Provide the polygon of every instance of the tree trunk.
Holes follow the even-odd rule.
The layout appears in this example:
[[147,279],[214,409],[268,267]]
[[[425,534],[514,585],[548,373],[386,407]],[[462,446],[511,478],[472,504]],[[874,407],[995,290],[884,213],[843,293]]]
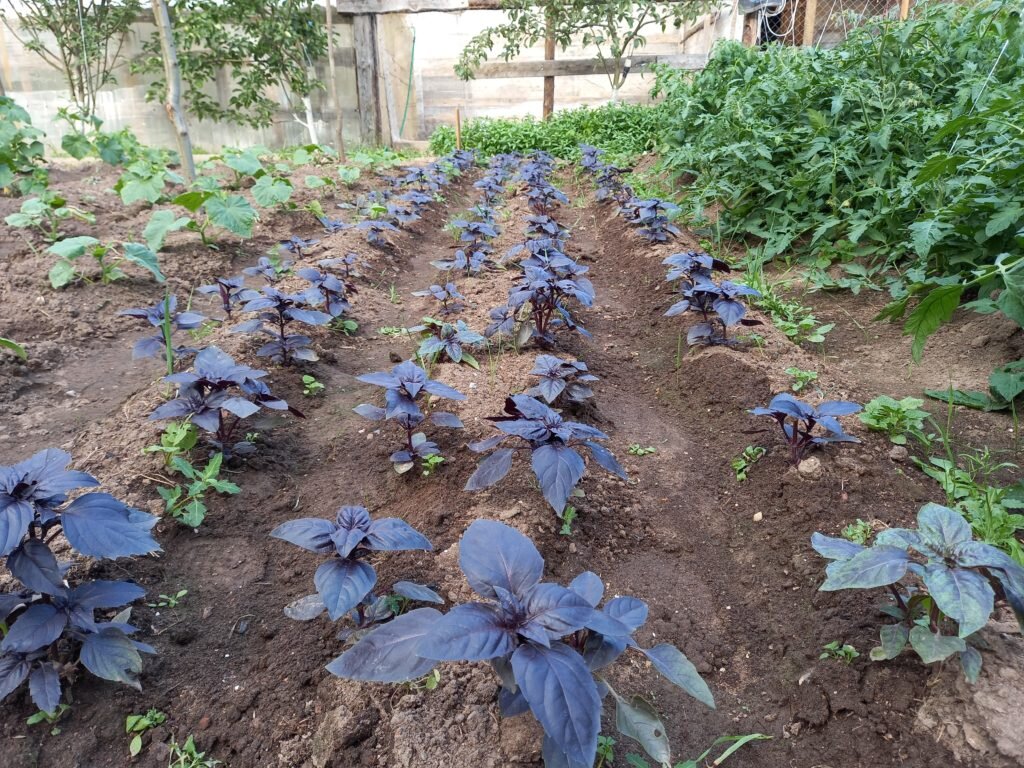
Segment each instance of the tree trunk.
[[333,10],[334,0],[325,0],[326,18],[327,48],[328,84],[330,95],[329,103],[335,115],[334,125],[335,145],[340,161],[343,162],[347,161],[343,133],[343,122],[341,102],[338,92],[337,79],[335,66],[333,20]]
[[154,18],[159,35],[166,82],[165,109],[176,134],[182,170],[186,178],[191,182],[195,179],[196,173],[189,130],[182,106],[182,85],[176,50],[166,0],[152,0]]

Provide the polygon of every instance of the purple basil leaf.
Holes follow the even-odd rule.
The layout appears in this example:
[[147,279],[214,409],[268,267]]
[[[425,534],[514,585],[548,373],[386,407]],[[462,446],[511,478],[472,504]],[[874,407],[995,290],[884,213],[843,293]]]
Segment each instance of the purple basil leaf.
[[443,412],[435,411],[431,413],[431,420],[435,426],[454,428],[464,428],[463,422],[454,414]]
[[714,700],[710,690],[693,665],[676,647],[670,644],[659,644],[653,648],[642,650],[661,675],[699,701],[711,708],[715,708]]
[[61,695],[61,686],[59,674],[54,664],[50,662],[44,662],[31,673],[29,680],[30,695],[34,704],[43,712],[52,714],[59,708]]
[[220,407],[240,418],[246,418],[254,414],[259,411],[259,406],[242,397],[229,397],[220,402]]
[[437,619],[431,631],[424,637],[417,650],[420,656],[438,661],[482,661],[509,654],[514,650],[516,641],[515,634],[503,625],[501,614],[491,606],[479,603],[468,603],[453,607],[448,613]]
[[314,577],[314,583],[326,606],[331,619],[335,621],[341,618],[356,606],[370,591],[376,583],[376,573],[370,565],[354,560],[334,557],[318,567]]
[[96,580],[83,583],[71,590],[71,602],[88,610],[121,607],[142,598],[146,593],[145,589],[134,583],[126,581],[116,581]]
[[270,536],[293,544],[309,551],[320,553],[331,552],[334,548],[331,537],[337,527],[333,521],[317,518],[304,518],[285,522],[279,525],[271,531]]
[[395,583],[392,587],[395,593],[410,600],[440,604],[444,604],[444,599],[435,591],[423,585],[405,581],[400,581]]
[[0,654],[0,702],[20,686],[28,676],[32,665],[21,654]]
[[485,598],[496,599],[495,585],[517,596],[522,596],[540,581],[543,573],[544,561],[531,540],[513,528],[495,521],[478,519],[471,524],[462,538],[459,549],[460,566],[471,588]]
[[597,738],[600,728],[601,704],[593,678],[579,654],[564,644],[556,643],[549,649],[528,644],[520,645],[511,658],[516,680],[533,713],[546,733],[568,759],[591,766],[596,758]]
[[817,532],[812,534],[811,541],[812,546],[816,552],[827,559],[845,561],[865,550],[863,546],[842,538],[830,537]]
[[600,578],[593,572],[587,571],[578,575],[569,585],[570,589],[585,599],[591,606],[596,608],[602,599],[604,592],[604,585]]
[[123,683],[141,691],[138,676],[142,668],[139,644],[135,643],[120,628],[101,626],[97,632],[87,634],[81,648],[80,659],[83,665],[96,676],[111,681]]
[[379,421],[385,419],[385,409],[369,404],[361,404],[352,409],[356,414],[373,421]]
[[561,516],[570,495],[582,477],[585,469],[584,461],[576,451],[565,445],[549,444],[540,446],[532,452],[531,463],[534,472],[541,486],[544,497],[557,515]]
[[286,605],[283,612],[288,617],[294,620],[301,621],[309,621],[318,617],[326,610],[326,606],[319,594],[315,593],[297,599]]
[[528,634],[524,629],[532,627],[540,627],[552,641],[584,628],[595,611],[587,600],[570,589],[551,583],[537,584],[523,599],[527,614],[526,622],[519,630],[523,635]]
[[473,452],[482,453],[490,450],[502,442],[507,436],[503,434],[501,435],[496,435],[482,440],[469,443],[467,447]]
[[35,592],[50,595],[59,595],[65,592],[63,575],[54,554],[40,539],[30,539],[9,555],[7,562],[8,571],[26,587]]
[[156,517],[128,507],[107,493],[90,493],[79,497],[63,510],[61,520],[64,533],[73,548],[90,557],[111,559],[159,551],[160,547],[149,533],[157,521]]
[[829,401],[821,404],[816,408],[817,412],[820,416],[829,416],[836,417],[848,415],[859,412],[862,408],[859,404],[848,401]]
[[610,451],[602,445],[588,440],[585,444],[590,450],[593,458],[602,468],[623,479],[627,479],[627,474]]
[[506,476],[511,469],[512,461],[515,451],[509,447],[497,450],[481,460],[476,470],[468,480],[464,490],[469,491],[482,490],[492,486]]
[[433,633],[443,615],[435,609],[424,606],[401,615],[364,636],[356,645],[327,665],[327,670],[332,674],[342,678],[377,682],[402,682],[419,678],[428,673],[437,663],[433,660],[420,657],[417,650],[423,639]]
[[434,548],[423,535],[403,520],[396,518],[385,518],[372,521],[366,537],[367,544],[370,549],[382,551],[421,550],[430,551]]
[[21,501],[8,499],[5,505],[3,495],[0,495],[0,557],[12,552],[21,542],[34,518],[34,512],[32,504],[27,501]]
[[648,608],[645,602],[636,598],[627,596],[620,596],[608,601],[604,608],[605,613],[626,627],[632,634],[646,622],[648,614]]
[[36,604],[30,606],[15,620],[0,646],[0,651],[7,652],[28,653],[45,648],[59,638],[67,625],[67,615],[50,604]]
[[499,692],[498,703],[502,717],[514,717],[523,714],[529,710],[529,705],[518,689],[514,692],[510,692],[507,688],[502,687]]

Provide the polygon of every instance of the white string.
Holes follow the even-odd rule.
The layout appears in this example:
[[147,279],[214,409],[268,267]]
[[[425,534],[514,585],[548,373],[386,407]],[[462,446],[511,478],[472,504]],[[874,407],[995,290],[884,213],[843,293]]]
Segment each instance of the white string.
[[[971,108],[967,114],[970,116],[974,111],[977,105],[988,86],[991,81],[998,64],[1006,50],[1009,42],[1009,38],[1007,38],[1000,50],[976,98],[973,100]],[[950,148],[950,152],[952,152],[960,138],[960,133],[958,132]]]
[[764,29],[772,36],[778,39],[784,39],[791,35],[795,29],[796,9],[790,17],[790,24],[788,30],[777,32],[773,31],[769,25],[765,23],[768,18],[774,18],[780,15],[784,11],[788,4],[788,0],[781,0],[780,4],[773,6],[766,6],[759,11],[759,28]]

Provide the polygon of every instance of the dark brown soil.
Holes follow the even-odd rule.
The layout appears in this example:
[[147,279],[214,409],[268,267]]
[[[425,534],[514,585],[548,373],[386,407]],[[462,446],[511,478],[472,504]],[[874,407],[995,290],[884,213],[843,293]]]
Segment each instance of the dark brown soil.
[[[365,504],[373,513],[405,518],[432,539],[435,554],[400,553],[376,561],[381,586],[403,578],[433,585],[452,601],[469,596],[457,570],[456,543],[473,518],[500,518],[531,536],[546,557],[551,576],[563,581],[588,568],[602,575],[610,594],[631,594],[648,601],[652,614],[638,641],[676,643],[697,666],[719,703],[711,712],[663,682],[637,658],[626,657],[613,676],[617,689],[649,696],[668,725],[676,759],[698,755],[719,735],[758,732],[774,737],[739,751],[727,764],[750,768],[950,765],[954,756],[914,725],[931,671],[907,657],[881,665],[867,661],[882,619],[870,595],[818,593],[824,565],[808,545],[812,531],[835,533],[859,517],[880,526],[906,523],[925,500],[942,501],[942,491],[910,465],[889,459],[890,443],[849,420],[862,445],[821,452],[822,477],[807,480],[790,468],[777,436],[745,412],[787,386],[786,366],[818,370],[823,394],[866,400],[878,394],[904,395],[949,383],[982,389],[989,369],[1020,350],[1020,333],[986,329],[990,339],[963,356],[963,339],[979,337],[978,320],[960,316],[930,343],[925,363],[906,376],[907,351],[897,328],[868,323],[878,297],[810,296],[821,319],[838,323],[823,350],[803,350],[766,325],[763,348],[679,350],[679,320],[661,317],[669,302],[661,259],[680,246],[652,248],[579,189],[560,219],[573,230],[572,253],[590,265],[599,303],[582,316],[594,339],[565,339],[560,352],[575,355],[598,375],[595,416],[631,476],[627,483],[591,471],[583,482],[576,530],[567,538],[521,466],[494,490],[476,495],[461,490],[476,460],[463,444],[490,431],[484,417],[498,413],[505,395],[528,387],[534,352],[481,354],[481,371],[441,364],[431,374],[469,395],[459,408],[467,433],[436,432],[447,463],[431,478],[395,474],[387,460],[396,436],[353,415],[351,408],[376,394],[353,377],[410,355],[412,342],[380,336],[378,327],[410,325],[433,308],[410,294],[437,279],[428,262],[450,252],[453,240],[441,226],[466,207],[470,188],[464,181],[445,191],[448,200],[398,236],[388,251],[369,249],[355,231],[333,235],[310,260],[357,250],[370,264],[354,302],[357,335],[313,332],[322,361],[304,368],[327,386],[323,397],[304,398],[300,370],[272,368],[269,384],[308,416],[255,423],[262,441],[258,456],[231,474],[242,493],[213,500],[207,521],[195,533],[168,519],[159,524],[160,557],[80,566],[96,575],[134,578],[154,596],[189,590],[176,610],[136,606],[133,618],[160,653],[146,663],[142,693],[82,676],[58,736],[24,723],[34,709],[23,691],[0,705],[0,765],[57,767],[166,766],[166,739],[194,734],[199,747],[233,768],[329,766],[538,766],[540,731],[526,718],[498,720],[493,676],[483,666],[445,665],[437,690],[355,684],[330,677],[323,666],[343,650],[326,618],[298,624],[281,613],[286,603],[311,591],[317,557],[266,536],[278,523],[297,516],[328,516],[343,504]],[[154,485],[167,482],[160,460],[141,451],[159,438],[160,427],[145,419],[163,396],[159,363],[131,361],[130,348],[143,329],[114,312],[156,302],[160,288],[139,274],[113,286],[81,285],[56,294],[44,282],[49,262],[9,230],[0,233],[0,329],[29,346],[29,363],[0,362],[0,462],[14,462],[47,445],[64,447],[111,492],[142,509],[161,510]],[[163,264],[180,297],[215,274],[235,274],[286,235],[314,236],[313,221],[295,213],[264,220],[255,239],[210,253],[185,233],[173,234]],[[124,212],[109,192],[111,173],[93,168],[52,174],[68,198],[98,210],[103,236],[140,232],[150,214],[140,206]],[[506,294],[513,271],[458,281],[472,304],[462,316],[477,330]],[[958,414],[955,431],[967,443],[1012,447],[1009,420],[1000,415]],[[123,718],[154,707],[168,713],[168,724],[148,734],[143,755],[130,761]],[[251,340],[217,329],[207,340],[259,368]],[[750,443],[770,448],[743,484],[737,482],[728,463]],[[832,639],[855,645],[862,655],[849,666],[817,658]],[[511,201],[499,246],[512,245],[522,232],[523,202]],[[626,454],[632,442],[658,449],[643,458]],[[630,746],[620,737],[614,765],[624,765]],[[16,201],[0,200],[0,216],[17,209]]]

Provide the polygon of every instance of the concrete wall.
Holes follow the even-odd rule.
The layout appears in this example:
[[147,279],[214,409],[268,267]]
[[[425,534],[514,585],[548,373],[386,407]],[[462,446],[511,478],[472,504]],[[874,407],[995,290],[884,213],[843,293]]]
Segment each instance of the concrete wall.
[[[543,78],[488,79],[463,82],[455,77],[452,68],[463,46],[479,31],[504,19],[500,11],[445,12],[378,15],[380,115],[385,134],[404,141],[424,141],[438,125],[453,123],[455,108],[461,106],[464,117],[541,115]],[[7,93],[28,109],[36,125],[47,131],[49,143],[58,147],[64,127],[55,121],[58,107],[67,105],[66,89],[60,74],[15,40],[9,31],[0,25],[0,71]],[[143,100],[147,82],[122,67],[117,73],[117,83],[102,90],[97,111],[110,131],[130,126],[145,144],[174,147],[173,133],[161,106]],[[191,120],[194,145],[214,152],[222,147],[261,144],[274,147],[307,142],[307,130],[292,117],[279,93],[274,95],[283,106],[271,128],[257,129]],[[341,93],[346,142],[360,141],[351,16],[336,18],[336,69]],[[605,103],[610,96],[610,86],[603,76],[558,77],[555,92],[555,109]],[[684,45],[686,30],[650,31],[644,53],[665,54],[703,51],[692,36]],[[650,74],[631,73],[619,94],[623,101],[646,102],[653,79]],[[320,142],[329,143],[331,138],[329,104],[322,91],[312,98]],[[137,24],[125,48],[128,57],[139,55],[141,41],[155,32],[151,24]],[[723,12],[708,34],[738,36],[735,12]],[[590,58],[594,51],[577,46],[556,53],[556,58]],[[225,100],[231,91],[227,73],[217,80],[213,93]],[[543,44],[523,52],[521,59],[542,60]],[[326,64],[317,64],[318,75],[326,83]]]
[[[57,148],[68,126],[57,120],[57,109],[69,104],[66,84],[60,72],[49,66],[36,54],[26,49],[6,27],[0,25],[0,72],[7,94],[27,109],[36,125],[46,131],[48,144]],[[113,131],[129,126],[144,143],[157,146],[175,147],[174,134],[162,105],[145,101],[145,92],[150,79],[132,75],[126,63],[115,71],[116,83],[102,89],[98,95],[97,115],[104,120],[104,128]],[[274,147],[308,143],[308,130],[296,121],[282,93],[269,93],[281,106],[273,124],[267,128],[257,129],[190,118],[193,143],[198,149],[215,151],[225,146],[247,146],[258,144]],[[336,20],[336,67],[346,141],[358,143],[359,137],[352,29],[350,22]],[[155,33],[153,24],[139,23],[134,25],[123,50],[127,60],[140,55],[142,42]],[[313,94],[314,111],[320,142],[329,143],[332,134],[327,123],[329,104],[324,92]],[[225,70],[209,89],[225,103],[231,93],[231,77]],[[326,61],[316,65],[319,78],[326,83],[327,75]]]

